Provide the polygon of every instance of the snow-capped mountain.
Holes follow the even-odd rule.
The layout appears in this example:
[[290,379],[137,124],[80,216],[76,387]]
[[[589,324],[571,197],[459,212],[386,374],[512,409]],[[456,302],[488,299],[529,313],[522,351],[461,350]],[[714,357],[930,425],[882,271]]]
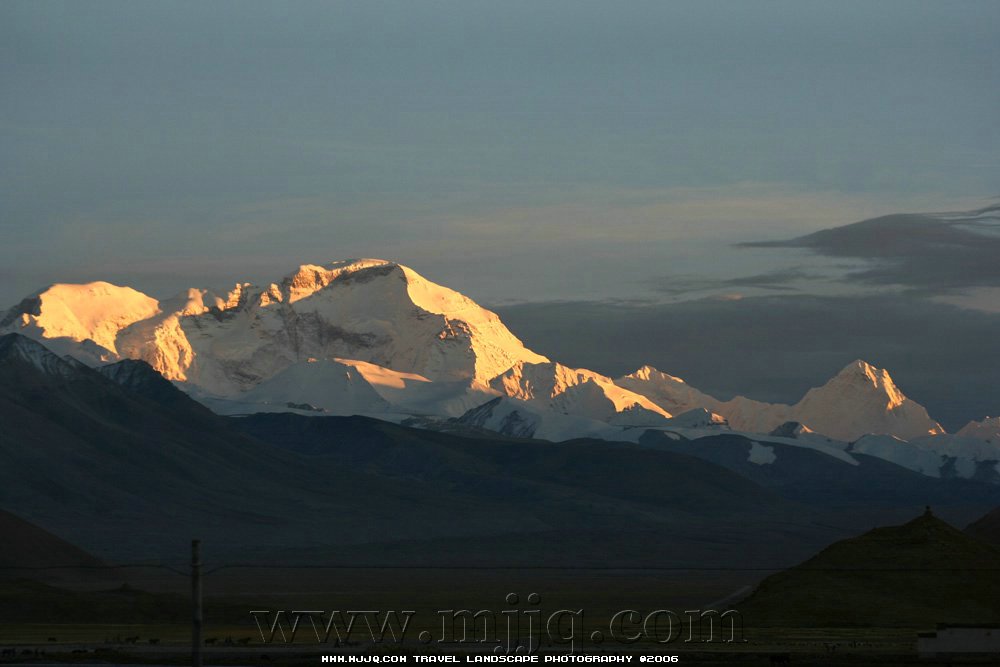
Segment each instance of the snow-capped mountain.
[[694,408],[672,417],[668,422],[669,427],[696,429],[708,429],[729,430],[729,423],[723,416],[703,408]]
[[548,410],[516,399],[500,396],[468,411],[453,421],[455,425],[491,431],[511,437],[563,441],[578,438],[593,438],[614,440],[621,430],[602,421],[567,415]]
[[1000,444],[1000,417],[987,417],[980,421],[971,421],[958,431],[956,435],[965,437],[974,438]]
[[[721,401],[689,386],[681,379],[647,366],[616,380],[616,384],[642,395],[674,411],[699,408],[722,416],[734,431],[746,434],[769,434],[763,440],[810,448],[836,458],[849,457],[851,452],[877,457],[928,476],[1000,482],[1000,420],[988,418],[982,422],[972,422],[955,435],[948,435],[922,406],[905,396],[886,371],[859,360],[849,364],[823,386],[812,389],[795,405],[769,404],[739,396],[727,401]],[[672,430],[689,438],[702,437],[712,432],[672,425]]]
[[628,425],[652,425],[661,424],[672,415],[648,398],[616,385],[612,379],[585,369],[573,369],[554,362],[534,363],[519,362],[492,380],[489,386],[502,394],[540,408],[554,411],[562,414],[573,415],[604,421],[617,417],[625,420]]
[[823,386],[811,389],[795,406],[765,403],[739,396],[727,401],[721,401],[689,386],[680,379],[647,366],[616,380],[617,384],[660,404],[678,410],[687,410],[699,407],[722,415],[734,430],[767,434],[787,422],[797,422],[813,431],[838,440],[849,442],[869,433],[894,435],[904,439],[945,433],[942,427],[930,417],[922,406],[903,395],[887,372],[857,359],[848,365]]
[[304,265],[277,283],[259,287],[243,282],[222,296],[205,289],[192,289],[173,299],[158,301],[132,289],[103,283],[53,286],[22,302],[4,317],[4,328],[39,339],[56,349],[96,365],[126,358],[143,359],[168,379],[181,383],[220,412],[246,412],[256,404],[268,409],[301,407],[336,414],[397,412],[457,416],[499,395],[508,395],[560,413],[600,420],[616,419],[621,425],[651,425],[663,422],[671,414],[645,398],[615,385],[611,379],[584,369],[569,369],[529,350],[493,314],[457,292],[431,282],[405,266],[382,260],[367,259],[337,262],[324,266]]
[[85,285],[57,284],[26,298],[0,318],[0,332],[17,332],[36,339],[45,339],[45,345],[60,355],[72,353],[76,358],[95,363],[118,359],[117,339],[123,330],[136,323],[156,315],[160,309],[156,300],[129,287],[122,287],[103,282],[94,282]]
[[900,438],[889,435],[866,435],[850,445],[850,451],[860,454],[865,454],[890,461],[909,469],[931,477],[940,477],[943,460],[940,454],[914,445]]
[[160,302],[133,290],[101,283],[82,285],[55,285],[22,302],[3,318],[4,330],[17,331],[59,347],[85,360],[111,361],[126,357],[144,359],[168,379],[189,383],[209,393],[230,397],[249,390],[294,364],[314,359],[344,358],[363,361],[403,373],[416,374],[433,381],[461,381],[484,384],[519,361],[539,363],[548,359],[525,348],[494,314],[456,292],[429,281],[407,267],[381,260],[350,260],[323,266],[305,265],[279,282],[261,288],[244,282],[222,297],[205,290],[190,290],[180,297]]
[[788,421],[773,430],[768,434],[779,437],[800,438],[811,437],[816,433],[807,426],[795,421]]
[[902,394],[887,372],[858,359],[793,405],[767,403],[741,396],[722,401],[688,385],[681,379],[647,365],[616,380],[587,369],[566,367],[528,349],[495,315],[461,294],[430,281],[405,266],[384,260],[364,259],[302,266],[277,282],[262,286],[240,283],[226,293],[193,288],[173,298],[159,301],[131,288],[98,282],[81,285],[56,284],[24,300],[0,318],[0,333],[17,332],[41,341],[56,353],[95,366],[131,359],[142,360],[218,413],[294,410],[304,414],[369,414],[392,420],[461,418],[467,425],[535,438],[595,437],[636,440],[649,428],[678,437],[697,437],[731,429],[735,433],[765,434],[798,447],[816,447],[842,457],[852,441],[858,449],[925,471],[950,466],[961,473],[1000,457],[1000,418],[970,423],[958,436],[947,436],[924,408]]
[[722,416],[734,430],[762,433],[767,432],[790,419],[790,406],[767,403],[739,396],[727,401],[721,401],[690,386],[683,379],[660,371],[647,364],[631,374],[615,379],[615,384],[647,398],[676,415],[696,409],[703,409]]
[[706,408],[721,403],[712,397],[690,386],[682,379],[660,371],[647,364],[631,374],[616,379],[615,384],[650,399],[672,414],[680,414],[696,408]]
[[333,414],[369,414],[389,411],[389,404],[376,391],[363,375],[351,366],[337,361],[312,359],[304,362],[296,362],[241,395],[242,402],[266,405],[278,410],[290,408],[321,411]]
[[822,434],[841,440],[853,440],[867,433],[891,434],[906,439],[945,433],[944,429],[929,416],[925,408],[905,396],[894,383],[888,372],[874,367],[860,359],[847,366],[822,387],[812,389],[791,409],[795,420]]
[[876,456],[931,477],[954,477],[968,479],[977,479],[994,483],[1000,482],[1000,443],[992,443],[986,440],[951,434],[940,434],[935,436],[919,437],[908,441],[888,435],[866,435],[849,446],[849,451]]
[[433,381],[421,375],[396,371],[372,363],[356,360],[336,359],[341,363],[351,367],[365,379],[381,397],[395,409],[407,414],[420,415],[457,416],[499,395],[485,384],[460,380],[443,380]]

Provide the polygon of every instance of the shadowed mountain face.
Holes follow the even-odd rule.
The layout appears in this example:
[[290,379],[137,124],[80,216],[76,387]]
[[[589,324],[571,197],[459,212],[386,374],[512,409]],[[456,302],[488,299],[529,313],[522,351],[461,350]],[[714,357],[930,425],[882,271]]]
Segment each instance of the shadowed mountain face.
[[126,359],[109,365],[97,367],[96,371],[125,389],[133,396],[149,400],[161,407],[180,411],[190,415],[200,415],[202,419],[214,420],[214,415],[210,410],[181,391],[144,361],[131,359]]
[[[0,489],[0,505],[110,560],[184,554],[186,540],[212,531],[220,540],[235,539],[246,532],[260,538],[261,544],[286,536],[294,523],[273,507],[287,506],[287,483],[300,477],[301,464],[228,428],[224,421],[182,395],[155,401],[130,391],[98,372],[50,353],[41,345],[18,335],[0,337],[0,453],[4,469],[13,472]],[[321,484],[309,489],[310,476],[303,475],[299,498],[306,503],[322,491]]]
[[820,627],[932,625],[941,622],[995,622],[1000,619],[1000,551],[961,532],[928,513],[903,525],[876,529],[857,537],[835,543],[800,565],[765,579],[748,599],[737,605],[747,624]]
[[[459,562],[477,548],[497,562],[580,563],[648,564],[668,557],[688,563],[711,557],[728,558],[718,550],[719,540],[749,549],[778,524],[786,539],[766,542],[760,560],[786,562],[792,544],[821,546],[834,535],[811,524],[808,516],[758,485],[713,464],[676,454],[597,440],[558,444],[490,438],[471,438],[412,429],[364,418],[311,418],[277,415],[232,420],[214,415],[173,388],[144,363],[96,371],[54,355],[37,342],[13,334],[0,338],[0,454],[5,470],[17,471],[0,489],[0,504],[110,561],[182,558],[192,536],[205,538],[207,553],[246,561],[281,553],[327,562],[333,557],[420,558],[427,564],[447,556]],[[572,554],[550,538],[555,533],[573,535],[579,550]],[[398,553],[385,548],[389,543],[412,545]],[[492,551],[483,545],[502,541],[505,551]],[[466,545],[448,552],[448,544]]]
[[[508,499],[511,503],[545,499],[550,485],[591,497],[588,502],[595,503],[601,499],[651,504],[677,513],[707,514],[734,510],[738,502],[747,503],[745,508],[766,511],[782,508],[778,498],[747,479],[696,458],[596,440],[577,440],[560,443],[496,438],[468,438],[445,433],[409,429],[363,417],[305,417],[287,414],[260,414],[238,420],[236,426],[259,438],[292,450],[310,454],[317,466],[335,462],[340,466],[376,472],[391,477],[432,480],[452,489],[478,490],[481,495]],[[600,512],[589,520],[601,522]]]
[[[287,414],[260,414],[236,420],[237,427],[256,437],[288,450],[305,453],[317,468],[335,466],[377,474],[406,485],[426,480],[439,494],[496,509],[486,525],[497,528],[429,541],[388,535],[391,545],[289,549],[289,559],[336,555],[349,560],[361,558],[370,563],[389,563],[394,558],[413,563],[502,565],[558,563],[587,566],[729,564],[729,552],[718,545],[740,544],[749,562],[788,562],[782,549],[801,550],[801,544],[831,539],[831,530],[816,526],[795,508],[747,479],[691,457],[598,440],[577,440],[558,443],[500,438],[482,434],[470,436],[406,428],[362,417],[309,417]],[[513,527],[497,526],[496,521],[512,510],[519,518]],[[450,522],[457,507],[446,512]],[[787,528],[795,537],[781,536]]]

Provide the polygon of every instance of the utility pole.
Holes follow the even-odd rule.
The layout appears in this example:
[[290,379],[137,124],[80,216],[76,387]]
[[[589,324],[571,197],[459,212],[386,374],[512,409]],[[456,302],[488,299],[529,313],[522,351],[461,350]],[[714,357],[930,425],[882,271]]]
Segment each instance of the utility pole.
[[191,544],[192,548],[191,570],[192,600],[193,613],[192,620],[192,667],[202,667],[202,630],[203,616],[200,547],[200,540],[194,539]]

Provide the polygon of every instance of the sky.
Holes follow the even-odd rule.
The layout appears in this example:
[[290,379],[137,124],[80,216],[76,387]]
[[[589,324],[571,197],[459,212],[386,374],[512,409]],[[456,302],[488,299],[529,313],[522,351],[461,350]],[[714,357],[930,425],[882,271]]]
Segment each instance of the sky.
[[850,256],[801,247],[737,246],[787,239],[885,214],[979,209],[1000,196],[1000,38],[1000,2],[918,0],[699,2],[557,0],[348,2],[60,2],[7,0],[0,10],[0,309],[53,282],[112,281],[164,298],[190,286],[220,287],[244,280],[271,282],[303,264],[363,256],[397,260],[492,307],[566,302],[660,308],[714,296],[714,307],[748,307],[756,297],[901,298],[977,314],[996,296],[976,283],[944,293],[842,278],[859,267],[886,260],[863,252]]

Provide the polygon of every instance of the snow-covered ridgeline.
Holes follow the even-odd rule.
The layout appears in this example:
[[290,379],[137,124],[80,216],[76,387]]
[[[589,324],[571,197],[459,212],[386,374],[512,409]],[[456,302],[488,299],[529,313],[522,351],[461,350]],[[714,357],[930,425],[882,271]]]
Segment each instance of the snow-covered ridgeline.
[[223,293],[195,288],[161,302],[130,288],[100,282],[81,285],[56,284],[24,300],[0,318],[0,332],[17,332],[40,341],[56,352],[95,366],[125,358],[141,359],[216,410],[230,412],[295,409],[317,414],[371,414],[404,418],[409,415],[443,418],[465,416],[478,427],[555,440],[579,436],[633,439],[649,428],[690,436],[730,429],[826,450],[835,457],[850,451],[873,454],[930,474],[944,466],[964,470],[994,458],[1000,439],[1000,418],[971,423],[956,436],[948,436],[923,407],[905,396],[887,372],[858,359],[793,405],[766,403],[740,396],[723,402],[690,386],[681,379],[647,366],[617,380],[586,369],[570,368],[529,350],[495,315],[459,293],[430,281],[409,268],[386,260],[364,259],[302,266],[280,280],[262,287],[243,282]]

